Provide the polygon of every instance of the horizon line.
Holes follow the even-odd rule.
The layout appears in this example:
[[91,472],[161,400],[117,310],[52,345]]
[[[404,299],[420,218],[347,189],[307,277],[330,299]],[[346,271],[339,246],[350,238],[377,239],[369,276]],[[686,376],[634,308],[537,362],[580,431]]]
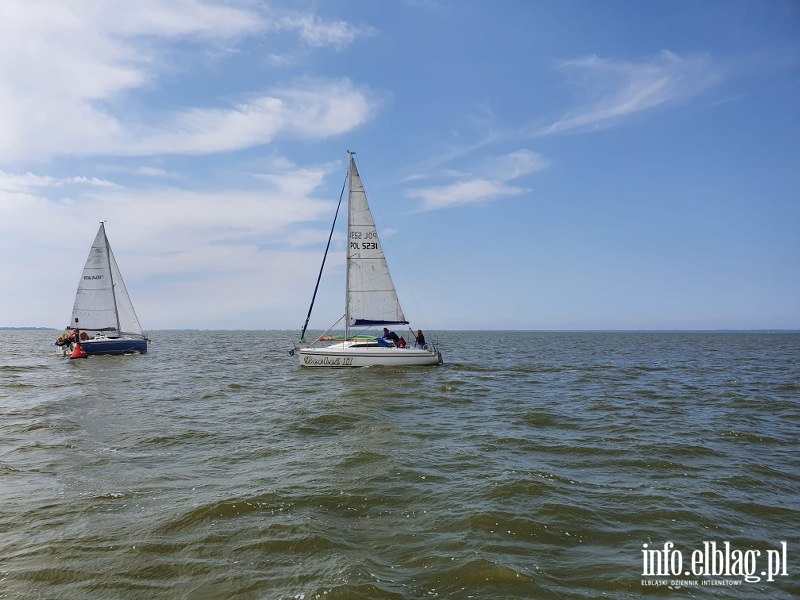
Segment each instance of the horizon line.
[[[454,329],[448,328],[428,329],[428,331],[451,332],[508,332],[531,333],[773,333],[800,333],[800,328],[781,328],[776,328],[620,328],[577,328],[573,329],[557,328],[550,329],[506,328],[500,328]],[[274,331],[289,332],[297,330],[293,328],[262,327],[246,328],[211,328],[184,327],[180,328],[147,329],[148,332],[171,331]],[[33,331],[61,331],[61,328],[37,326],[0,326],[0,331],[18,330]]]

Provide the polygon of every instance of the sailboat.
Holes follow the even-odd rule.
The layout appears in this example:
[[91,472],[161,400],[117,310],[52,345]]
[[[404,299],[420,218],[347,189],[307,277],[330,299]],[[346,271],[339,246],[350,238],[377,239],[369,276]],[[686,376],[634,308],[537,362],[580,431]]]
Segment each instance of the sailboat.
[[144,335],[105,232],[104,223],[101,223],[83,269],[76,293],[71,322],[66,332],[56,343],[62,353],[78,357],[107,354],[147,353],[148,338]]
[[[301,367],[337,367],[435,365],[443,363],[441,354],[433,344],[417,342],[417,336],[412,329],[409,342],[400,336],[396,342],[383,335],[365,335],[369,328],[387,328],[396,325],[409,325],[401,307],[355,161],[354,153],[348,151],[348,242],[346,266],[346,289],[345,314],[313,343],[305,344],[305,335],[325,262],[324,258],[299,344],[295,344],[292,354],[297,353]],[[344,320],[345,334],[340,340],[327,335]],[[327,256],[336,221],[335,216],[324,255]],[[424,338],[420,333],[419,342]],[[341,196],[336,216],[341,204]]]

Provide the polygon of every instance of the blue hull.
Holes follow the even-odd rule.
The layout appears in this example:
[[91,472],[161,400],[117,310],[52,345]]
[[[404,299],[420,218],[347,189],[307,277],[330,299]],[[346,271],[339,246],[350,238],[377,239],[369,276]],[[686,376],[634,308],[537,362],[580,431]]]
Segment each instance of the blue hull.
[[88,356],[97,355],[114,355],[138,353],[143,354],[147,352],[147,341],[142,339],[118,338],[119,339],[96,340],[88,340],[81,342],[81,346]]

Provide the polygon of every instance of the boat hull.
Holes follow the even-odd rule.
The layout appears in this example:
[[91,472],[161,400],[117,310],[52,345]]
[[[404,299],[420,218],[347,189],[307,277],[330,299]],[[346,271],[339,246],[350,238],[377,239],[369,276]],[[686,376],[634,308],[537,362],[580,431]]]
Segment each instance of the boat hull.
[[[106,355],[117,355],[132,354],[136,353],[143,354],[147,352],[147,340],[134,338],[126,338],[93,339],[84,340],[80,342],[82,348],[87,356]],[[70,356],[74,348],[74,344],[70,344],[65,346],[59,346],[57,350],[58,353],[65,356]]]
[[297,352],[300,365],[306,367],[343,368],[373,366],[416,366],[437,365],[442,363],[441,353],[433,349],[387,347],[353,348],[338,344],[329,347],[313,348],[302,348]]
[[147,352],[147,341],[143,339],[129,338],[115,338],[117,339],[94,340],[90,339],[80,343],[82,347],[88,356],[97,355],[113,355],[139,353],[143,354]]

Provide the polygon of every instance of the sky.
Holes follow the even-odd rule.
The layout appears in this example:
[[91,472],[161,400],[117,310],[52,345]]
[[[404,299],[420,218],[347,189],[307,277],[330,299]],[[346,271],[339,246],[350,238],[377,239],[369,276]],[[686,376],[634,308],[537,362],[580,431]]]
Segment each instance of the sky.
[[[348,150],[354,151],[405,314],[415,328],[568,330],[639,329],[800,329],[800,4],[794,0],[621,1],[341,0],[4,0],[0,5],[0,221],[0,326],[66,327],[85,258],[102,220],[143,329],[302,329],[345,176]],[[324,330],[344,313],[344,233],[338,228],[309,325]]]

